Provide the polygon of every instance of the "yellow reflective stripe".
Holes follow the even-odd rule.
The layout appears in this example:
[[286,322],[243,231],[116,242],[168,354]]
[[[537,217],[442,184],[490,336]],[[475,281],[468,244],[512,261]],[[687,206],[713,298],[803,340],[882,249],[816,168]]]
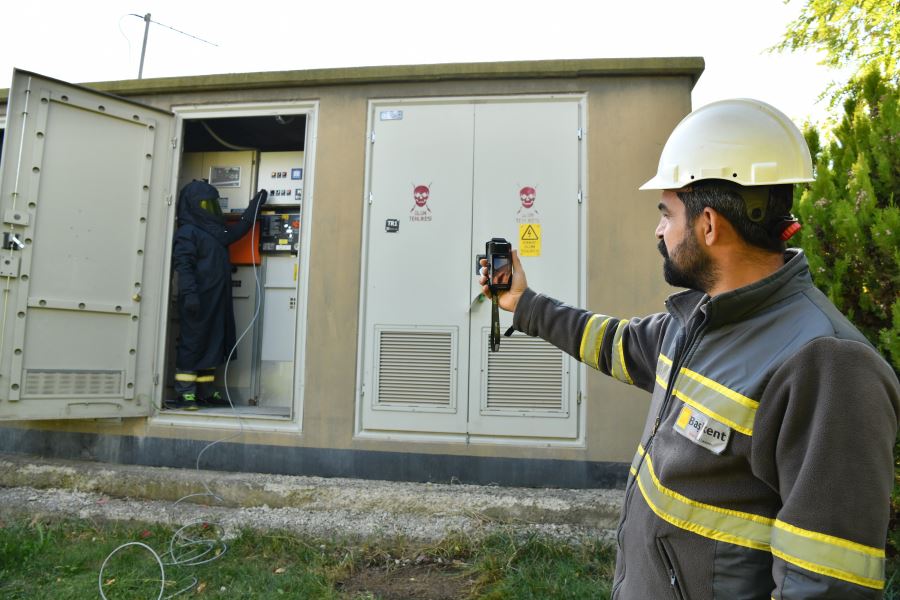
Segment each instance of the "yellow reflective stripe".
[[669,358],[662,354],[660,354],[658,358],[656,376],[656,381],[664,390],[668,390],[668,383],[672,362]]
[[620,320],[614,336],[613,345],[613,356],[611,372],[612,376],[621,381],[630,384],[634,383],[628,372],[625,362],[623,342],[623,335],[628,323],[626,320]]
[[682,368],[681,373],[710,389],[727,398],[755,412],[759,405],[759,402],[730,389],[723,385],[687,368]]
[[827,544],[837,546],[853,552],[856,552],[878,558],[885,558],[885,553],[884,549],[869,546],[834,536],[800,528],[780,520],[776,520],[775,527],[781,530],[803,537]]
[[885,554],[883,549],[868,546],[833,536],[800,528],[776,519],[772,535],[772,555],[810,571],[874,589],[884,589]]
[[680,374],[674,385],[674,395],[699,411],[719,421],[748,436],[752,436],[756,411],[736,404],[712,389],[687,380]]
[[605,330],[611,318],[604,315],[594,314],[589,320],[584,330],[580,347],[580,352],[581,360],[593,368],[599,369],[599,354]]
[[644,453],[643,447],[639,444],[637,451],[633,459],[629,470],[632,475],[637,475],[637,468],[642,457]]
[[[658,359],[657,366],[657,378],[667,382],[668,381],[672,365],[672,362],[669,358],[662,354],[660,354]],[[662,387],[666,387],[665,385]]]
[[212,382],[216,379],[214,375],[202,375],[196,377],[196,381],[199,383],[203,383]]
[[647,455],[640,473],[634,472],[645,450],[640,446],[629,471],[637,477],[637,484],[647,504],[658,517],[678,527],[705,537],[772,553],[776,557],[809,571],[874,589],[884,589],[885,554],[883,550],[833,536],[802,529],[782,521],[705,504],[688,498],[662,485],[654,471],[652,460]]
[[[713,380],[687,368],[682,368],[674,385],[674,395],[697,410],[719,421],[748,436],[752,435],[756,412],[759,405],[758,401],[752,399]],[[668,381],[672,360],[660,353],[657,368],[657,380],[663,388],[667,386],[661,381]]]
[[190,382],[194,382],[198,380],[196,374],[178,373],[175,376],[175,380],[177,381]]
[[654,472],[652,461],[648,455],[637,477],[637,482],[642,495],[650,508],[658,517],[680,528],[708,538],[764,551],[770,551],[769,541],[774,520],[757,515],[722,508],[692,500],[662,485]]
[[[759,406],[758,402],[690,369],[682,368],[674,385],[674,395],[697,410],[719,421],[748,436],[752,435],[756,412]],[[657,380],[663,388],[666,388],[672,364],[672,360],[660,353],[657,365]]]

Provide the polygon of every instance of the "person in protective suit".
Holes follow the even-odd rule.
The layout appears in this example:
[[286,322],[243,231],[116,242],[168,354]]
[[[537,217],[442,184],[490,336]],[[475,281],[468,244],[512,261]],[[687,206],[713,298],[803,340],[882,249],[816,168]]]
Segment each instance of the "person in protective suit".
[[178,312],[180,323],[180,332],[176,349],[175,401],[166,402],[166,407],[197,410],[199,402],[214,404],[222,403],[218,394],[203,396],[204,385],[213,384],[215,368],[224,363],[235,344],[236,339],[231,286],[231,264],[229,258],[228,246],[243,237],[252,226],[262,205],[267,201],[267,191],[261,190],[253,198],[237,223],[227,226],[218,201],[219,193],[215,187],[204,181],[194,180],[185,186],[179,194],[178,211],[179,227],[174,237],[173,260],[178,279]]

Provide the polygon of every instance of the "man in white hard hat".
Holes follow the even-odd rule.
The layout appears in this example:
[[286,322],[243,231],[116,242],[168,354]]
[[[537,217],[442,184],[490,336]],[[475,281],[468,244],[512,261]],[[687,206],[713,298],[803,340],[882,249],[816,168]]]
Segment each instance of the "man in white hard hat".
[[[514,252],[512,289],[500,295],[500,307],[514,312],[513,328],[550,342],[599,371],[652,393],[651,409],[631,466],[617,538],[618,556],[612,597],[616,600],[873,599],[883,597],[885,544],[894,467],[892,453],[900,410],[900,385],[892,368],[812,283],[806,258],[799,249],[785,249],[785,241],[800,227],[790,213],[793,183],[812,181],[811,156],[800,132],[785,115],[763,102],[741,99],[712,103],[691,113],[673,131],[662,152],[657,175],[640,188],[661,191],[657,235],[667,283],[688,289],[667,298],[666,312],[642,318],[619,319],[561,304],[528,288],[524,271]],[[491,294],[482,275],[483,293]]]

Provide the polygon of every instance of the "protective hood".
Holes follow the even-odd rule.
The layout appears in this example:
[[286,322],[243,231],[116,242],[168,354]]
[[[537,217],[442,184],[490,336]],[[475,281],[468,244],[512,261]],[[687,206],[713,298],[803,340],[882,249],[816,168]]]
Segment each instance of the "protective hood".
[[178,212],[179,225],[183,226],[188,224],[196,226],[206,231],[217,238],[224,234],[224,219],[218,202],[219,192],[215,187],[204,181],[194,180],[183,187],[179,195]]

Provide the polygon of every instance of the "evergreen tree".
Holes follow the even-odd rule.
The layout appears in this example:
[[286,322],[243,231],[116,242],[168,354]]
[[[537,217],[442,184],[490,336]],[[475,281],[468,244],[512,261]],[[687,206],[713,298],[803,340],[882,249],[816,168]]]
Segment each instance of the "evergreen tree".
[[824,55],[823,63],[832,67],[877,67],[885,78],[896,84],[900,78],[900,53],[896,50],[900,44],[900,4],[895,0],[806,0],[799,17],[789,24],[781,43],[772,49],[779,51],[805,49],[817,50]]
[[853,80],[848,88],[840,124],[830,133],[829,142],[823,145],[817,130],[808,127],[806,134],[815,166],[815,181],[806,187],[798,186],[795,201],[803,228],[799,236],[799,244],[807,253],[815,283],[832,301],[878,348],[898,372],[900,372],[900,91],[895,83],[883,77],[879,68],[872,67]]

